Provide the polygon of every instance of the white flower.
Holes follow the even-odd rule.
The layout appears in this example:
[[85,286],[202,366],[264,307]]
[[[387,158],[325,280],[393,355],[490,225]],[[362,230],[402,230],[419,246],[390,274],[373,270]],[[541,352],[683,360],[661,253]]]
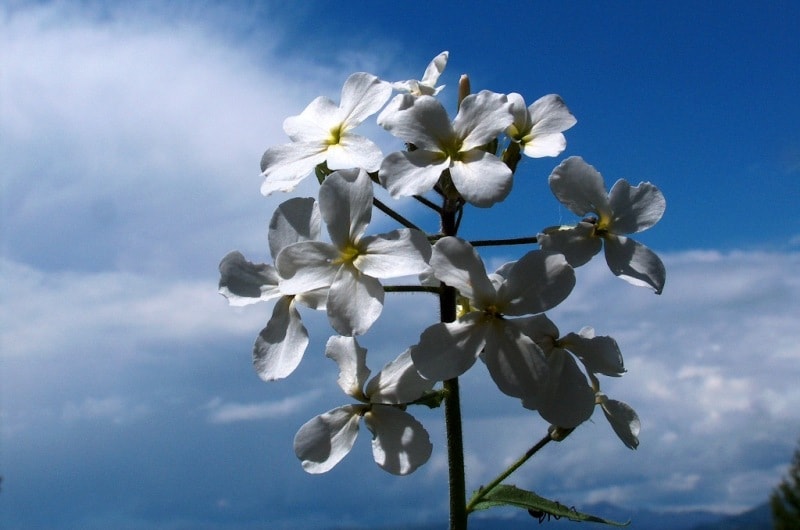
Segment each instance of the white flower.
[[447,63],[450,52],[443,51],[432,60],[427,67],[421,80],[410,80],[392,83],[393,88],[399,91],[407,92],[414,96],[423,96],[421,95],[436,96],[444,87],[444,85],[437,87],[435,86]]
[[566,148],[566,140],[562,132],[573,126],[577,121],[570,112],[560,96],[552,94],[541,97],[527,108],[521,94],[512,93],[507,95],[515,121],[506,130],[507,135],[513,140],[521,144],[522,151],[526,156],[534,158],[550,156],[557,156]]
[[371,218],[373,193],[371,180],[363,169],[339,170],[327,176],[320,187],[319,204],[322,217],[326,224],[332,243],[317,241],[303,241],[285,247],[276,258],[276,267],[281,278],[280,290],[290,294],[307,292],[322,288],[329,288],[326,305],[330,323],[337,332],[343,335],[364,334],[379,316],[383,308],[384,291],[379,279],[418,274],[427,271],[431,248],[424,234],[416,230],[402,229],[375,236],[364,236],[364,232]]
[[368,73],[354,73],[346,81],[341,92],[341,102],[338,106],[327,97],[318,97],[309,104],[300,115],[287,118],[282,127],[293,142],[270,148],[264,154],[261,161],[262,176],[266,177],[261,187],[262,194],[267,195],[275,191],[290,191],[319,164],[326,162],[329,169],[363,168],[371,173],[378,170],[383,156],[379,148],[370,140],[351,131],[366,119],[379,110],[391,96],[391,85]]
[[543,249],[562,252],[572,266],[576,267],[584,264],[599,252],[604,240],[605,257],[610,270],[616,275],[634,285],[651,287],[658,295],[663,291],[666,273],[663,263],[657,255],[645,246],[623,235],[640,232],[654,225],[663,215],[665,208],[665,200],[659,189],[648,181],[633,187],[626,181],[620,178],[606,194],[603,178],[597,170],[578,157],[570,157],[557,166],[549,177],[551,190],[561,203],[580,217],[593,212],[598,217],[588,217],[575,226],[550,227],[537,236]]
[[538,411],[543,418],[552,424],[567,428],[577,427],[591,416],[595,406],[595,390],[589,383],[585,374],[580,369],[572,355],[578,356],[591,378],[597,373],[613,376],[619,376],[625,372],[620,351],[614,338],[603,336],[595,336],[593,328],[584,327],[578,334],[570,333],[561,338],[556,325],[543,314],[519,319],[518,326],[541,348],[547,361],[548,375],[541,392],[529,399],[523,399],[522,406]]
[[546,378],[547,368],[543,353],[531,338],[527,336],[512,317],[543,312],[557,305],[567,297],[575,283],[574,273],[562,255],[538,250],[529,252],[518,261],[504,265],[495,274],[487,275],[481,258],[469,243],[454,237],[444,237],[434,245],[431,263],[435,276],[447,285],[456,288],[464,300],[457,321],[432,325],[421,334],[419,343],[411,348],[411,355],[421,375],[431,380],[445,380],[459,376],[472,366],[481,353],[493,379],[501,391],[515,397],[525,398],[537,395]]
[[496,138],[513,121],[506,95],[483,91],[466,97],[462,102],[455,120],[451,123],[445,109],[438,100],[430,96],[397,95],[378,117],[378,123],[394,135],[415,146],[413,151],[392,153],[385,158],[379,170],[380,183],[395,197],[422,194],[434,188],[444,171],[448,170],[454,186],[464,200],[479,207],[487,207],[506,198],[512,187],[512,172],[500,159],[484,150],[483,146]]
[[[296,308],[297,301],[315,309],[323,309],[326,292],[322,289],[287,296],[279,290],[280,277],[272,265],[250,263],[240,252],[234,251],[224,257],[219,266],[220,273],[219,292],[224,295],[232,306],[241,306],[277,298],[272,315],[266,326],[259,334],[254,347],[253,358],[254,367],[259,377],[266,381],[284,378],[291,374],[299,364],[309,341],[307,331]],[[318,238],[321,218],[314,199],[295,198],[281,204],[272,216],[269,229],[269,246],[273,260],[283,247],[296,242]]]
[[362,403],[337,408],[315,417],[300,428],[294,439],[294,451],[308,473],[324,473],[331,469],[349,453],[357,437],[360,417],[363,417],[367,427],[373,435],[372,444],[374,461],[385,471],[398,475],[407,475],[429,460],[432,450],[429,435],[418,421],[396,405],[403,405],[414,401],[433,388],[433,383],[418,376],[407,350],[388,364],[364,387],[370,372],[365,363],[366,350],[361,348],[354,337],[330,337],[326,347],[326,356],[337,362],[340,369],[338,383],[343,391]]

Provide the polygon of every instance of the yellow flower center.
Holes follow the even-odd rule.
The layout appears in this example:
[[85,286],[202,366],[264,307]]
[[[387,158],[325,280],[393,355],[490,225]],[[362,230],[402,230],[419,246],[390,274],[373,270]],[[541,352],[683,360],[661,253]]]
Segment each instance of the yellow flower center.
[[338,145],[341,139],[341,137],[344,131],[342,129],[344,124],[339,124],[330,130],[329,136],[326,141],[327,145]]
[[336,264],[352,263],[360,254],[361,252],[359,248],[353,245],[348,245],[347,247],[341,250],[338,258],[333,262]]

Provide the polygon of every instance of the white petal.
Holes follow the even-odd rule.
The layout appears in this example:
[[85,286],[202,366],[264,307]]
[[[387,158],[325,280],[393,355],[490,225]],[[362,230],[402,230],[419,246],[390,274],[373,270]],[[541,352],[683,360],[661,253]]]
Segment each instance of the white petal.
[[310,142],[325,143],[330,136],[333,129],[338,127],[346,116],[337,105],[327,97],[321,96],[314,99],[299,115],[290,117],[284,120],[283,128],[287,135],[295,142]]
[[359,400],[364,400],[363,388],[371,372],[366,365],[366,358],[367,350],[359,345],[354,337],[331,336],[327,342],[325,355],[336,362],[339,368],[339,374],[337,382],[345,393]]
[[434,245],[430,263],[436,277],[446,284],[459,290],[461,294],[477,304],[482,309],[496,301],[496,292],[494,287],[487,276],[483,262],[475,249],[467,242],[459,238],[449,236],[441,239]]
[[448,61],[449,53],[448,51],[443,51],[432,60],[427,67],[421,80],[421,84],[431,88],[433,88],[444,70]]
[[547,373],[546,361],[540,348],[515,325],[513,319],[505,320],[495,319],[486,335],[486,342],[482,358],[485,362],[492,378],[500,390],[510,396],[527,399],[537,395],[541,392]]
[[527,253],[510,268],[506,275],[506,280],[497,296],[504,301],[503,308],[503,314],[515,316],[544,312],[554,307],[563,301],[571,292],[575,284],[575,273],[562,254],[539,250],[535,250]]
[[666,207],[666,201],[660,190],[654,185],[648,182],[643,182],[633,188],[626,180],[620,179],[614,185],[609,193],[609,200],[613,213],[613,217],[607,229],[616,234],[630,234],[640,232],[656,224],[662,217]]
[[370,74],[361,72],[350,75],[346,81],[342,89],[340,107],[345,115],[345,122],[348,128],[355,127],[371,115],[377,112],[390,98],[392,91],[391,85]]
[[435,382],[421,377],[413,363],[410,353],[410,348],[389,363],[374,377],[370,380],[366,388],[366,393],[371,403],[398,404],[409,403],[419,398],[426,392],[432,389]]
[[475,362],[485,343],[485,339],[488,327],[482,320],[484,316],[479,312],[472,312],[451,323],[440,323],[430,326],[421,334],[419,343],[411,348],[411,357],[420,374],[427,379],[435,381],[441,381],[458,377],[469,369]]
[[254,369],[262,380],[269,381],[285,378],[293,372],[300,363],[309,342],[308,334],[294,305],[291,297],[281,297],[274,307],[272,316],[267,325],[260,333],[254,345],[253,358]]
[[606,398],[602,400],[601,405],[604,413],[614,431],[626,446],[631,449],[636,449],[639,444],[638,436],[641,426],[639,418],[636,412],[630,406],[623,402]]
[[377,278],[389,278],[423,273],[429,268],[428,263],[430,259],[432,250],[425,234],[417,230],[405,229],[399,229],[388,233],[365,237],[359,242],[362,252],[354,261],[354,265],[365,274]]
[[493,140],[511,124],[514,118],[511,112],[511,107],[505,95],[485,90],[475,94],[469,95],[461,102],[458,113],[454,120],[452,125],[457,137],[462,140],[461,151],[468,151],[484,145]]
[[536,136],[533,140],[526,142],[522,150],[525,155],[532,158],[551,157],[557,156],[565,150],[566,146],[566,137],[561,133],[553,133],[549,134]]
[[622,236],[607,235],[605,239],[605,255],[608,266],[613,273],[633,285],[653,288],[656,294],[661,294],[665,283],[666,272],[663,263],[657,255],[645,246],[629,238]]
[[432,445],[427,432],[421,424],[412,416],[406,412],[391,406],[383,405],[376,405],[364,415],[365,424],[373,434],[372,446],[374,460],[383,470],[396,475],[406,475],[414,471],[420,466],[427,462],[432,452]]
[[300,181],[304,178],[319,164],[325,161],[327,146],[323,142],[298,142],[271,147],[264,154],[261,161],[262,174],[265,178],[260,190],[263,195],[268,195],[276,191],[288,192],[294,189]]
[[273,266],[266,264],[255,264],[248,261],[239,251],[233,251],[226,255],[221,261],[219,265],[220,278],[219,283],[219,292],[228,299],[230,306],[242,306],[277,297],[281,295],[277,288],[279,280],[277,272]]
[[510,107],[510,111],[513,117],[513,121],[506,131],[509,137],[516,141],[521,141],[530,129],[530,115],[523,98],[519,93],[509,93],[507,97]]
[[440,177],[442,172],[449,167],[451,161],[440,152],[427,151],[418,149],[410,152],[396,152],[389,155],[382,161],[379,173],[379,178],[382,186],[386,188],[394,198],[424,194],[434,188]]
[[610,209],[603,179],[601,175],[595,168],[584,162],[582,158],[573,156],[566,159],[554,169],[549,178],[549,185],[556,198],[570,210],[577,215],[582,216],[592,212],[601,215],[610,215]]
[[332,170],[355,168],[361,168],[369,172],[373,172],[378,170],[383,159],[383,155],[379,147],[373,142],[367,138],[359,135],[347,133],[342,135],[338,144],[329,146],[326,155],[328,168]]
[[538,138],[560,133],[572,127],[577,121],[569,110],[561,97],[555,94],[550,94],[537,99],[529,108],[532,125],[531,133],[534,144]]
[[548,356],[547,364],[548,368],[548,377],[540,395],[531,401],[522,400],[524,406],[538,411],[542,418],[554,425],[565,428],[572,428],[579,425],[591,417],[595,403],[594,391],[588,383],[585,375],[581,372],[572,356],[562,349],[555,349]]
[[378,124],[395,136],[408,143],[413,144],[419,149],[437,152],[441,152],[443,146],[453,144],[455,140],[455,134],[446,111],[440,102],[432,96],[421,96],[417,97],[406,94],[402,94],[395,97],[378,117]]
[[298,431],[294,439],[294,451],[300,460],[305,471],[315,474],[327,472],[331,469],[349,453],[357,437],[359,425],[360,415],[365,407],[356,405],[349,405],[331,410],[312,419],[303,425]]
[[283,294],[298,294],[330,286],[340,266],[332,263],[339,255],[339,251],[331,244],[319,241],[302,241],[283,248],[276,258],[276,268],[281,278],[280,289]]
[[460,195],[472,205],[485,208],[505,199],[511,190],[513,182],[513,173],[499,158],[481,149],[476,149],[462,153],[460,161],[453,161],[450,169],[453,182]]
[[587,263],[595,255],[600,252],[602,245],[601,239],[595,235],[595,225],[587,222],[581,222],[574,226],[557,226],[546,228],[543,233],[537,234],[537,241],[543,250],[558,252],[564,255],[568,263],[573,267],[578,267]]
[[294,198],[280,204],[273,214],[269,226],[268,236],[270,252],[274,260],[282,249],[291,244],[302,241],[318,240],[320,231],[320,214],[316,201],[312,198]]
[[329,287],[320,288],[296,294],[295,297],[295,301],[315,310],[326,310],[326,305]]
[[623,359],[617,343],[613,338],[606,336],[587,336],[587,327],[578,334],[570,333],[561,339],[562,346],[577,356],[591,373],[598,373],[609,376],[619,376],[625,373]]
[[378,318],[382,312],[384,296],[384,289],[378,280],[362,273],[350,265],[343,265],[340,269],[330,287],[326,309],[332,327],[340,334],[348,336],[364,334]]
[[340,249],[344,249],[355,241],[363,233],[371,218],[373,193],[371,180],[365,171],[358,169],[349,169],[334,172],[326,177],[319,189],[319,207],[332,241]]

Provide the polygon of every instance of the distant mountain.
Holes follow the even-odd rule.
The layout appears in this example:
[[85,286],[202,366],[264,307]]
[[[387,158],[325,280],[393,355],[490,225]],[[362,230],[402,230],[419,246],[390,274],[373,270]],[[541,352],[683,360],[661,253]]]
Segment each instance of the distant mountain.
[[[622,523],[630,520],[630,525],[624,528],[632,530],[769,530],[773,528],[771,511],[768,502],[746,512],[737,515],[729,516],[707,511],[694,511],[668,512],[649,510],[632,510],[605,503],[580,506],[580,511]],[[580,523],[580,528],[566,519],[543,521],[540,528],[538,520],[521,511],[509,518],[488,517],[484,518],[470,517],[469,530],[534,530],[539,528],[543,530],[572,528],[576,530],[609,529],[616,528],[598,523]],[[372,527],[341,527],[334,530],[422,530],[444,530],[448,527],[446,521],[438,523],[405,526],[401,529],[392,526]]]

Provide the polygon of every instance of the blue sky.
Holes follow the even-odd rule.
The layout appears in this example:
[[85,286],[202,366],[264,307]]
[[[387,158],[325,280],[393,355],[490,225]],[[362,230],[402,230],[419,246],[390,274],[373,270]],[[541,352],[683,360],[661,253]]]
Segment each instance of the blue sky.
[[[458,75],[469,72],[475,90],[522,93],[529,101],[548,93],[560,93],[577,119],[561,158],[523,161],[510,198],[494,211],[467,209],[462,233],[465,237],[520,236],[574,218],[550,196],[546,177],[564,156],[581,155],[603,173],[609,185],[618,178],[652,181],[667,195],[667,213],[659,224],[636,238],[659,253],[667,266],[667,284],[661,297],[618,281],[600,262],[579,270],[577,292],[550,315],[564,332],[590,325],[618,340],[629,372],[606,385],[610,395],[634,405],[642,420],[641,445],[635,453],[623,447],[600,415],[517,473],[514,482],[573,505],[607,500],[623,506],[738,511],[762,502],[785,470],[800,433],[800,281],[800,227],[795,210],[800,193],[799,8],[797,2],[617,3],[610,7],[590,2],[530,2],[517,10],[476,1],[427,5],[324,1],[213,3],[4,2],[0,7],[0,153],[2,176],[0,348],[2,483],[0,519],[4,528],[101,529],[326,528],[332,525],[432,521],[446,518],[446,473],[440,410],[419,414],[436,445],[430,462],[408,478],[390,477],[373,464],[365,430],[347,459],[325,476],[306,475],[292,452],[292,436],[307,419],[345,402],[335,382],[335,365],[321,354],[330,329],[321,315],[305,312],[312,343],[298,371],[288,380],[265,385],[251,370],[251,344],[272,310],[268,304],[232,309],[216,292],[218,261],[235,248],[254,260],[267,260],[266,226],[272,211],[287,195],[260,196],[259,160],[265,148],[286,141],[280,124],[319,94],[338,99],[342,83],[351,72],[367,71],[391,81],[418,77],[434,54],[450,50],[443,100],[453,107]],[[544,422],[498,392],[481,366],[463,377],[469,489],[484,483],[546,431]],[[435,302],[420,295],[389,297],[383,318],[363,339],[375,371],[436,319]],[[377,136],[386,153],[397,145],[372,122],[362,130]],[[514,248],[485,254],[494,265],[514,256]],[[376,214],[374,231],[394,227]],[[408,203],[396,204],[411,216],[423,213]],[[314,195],[311,182],[292,195]]]

